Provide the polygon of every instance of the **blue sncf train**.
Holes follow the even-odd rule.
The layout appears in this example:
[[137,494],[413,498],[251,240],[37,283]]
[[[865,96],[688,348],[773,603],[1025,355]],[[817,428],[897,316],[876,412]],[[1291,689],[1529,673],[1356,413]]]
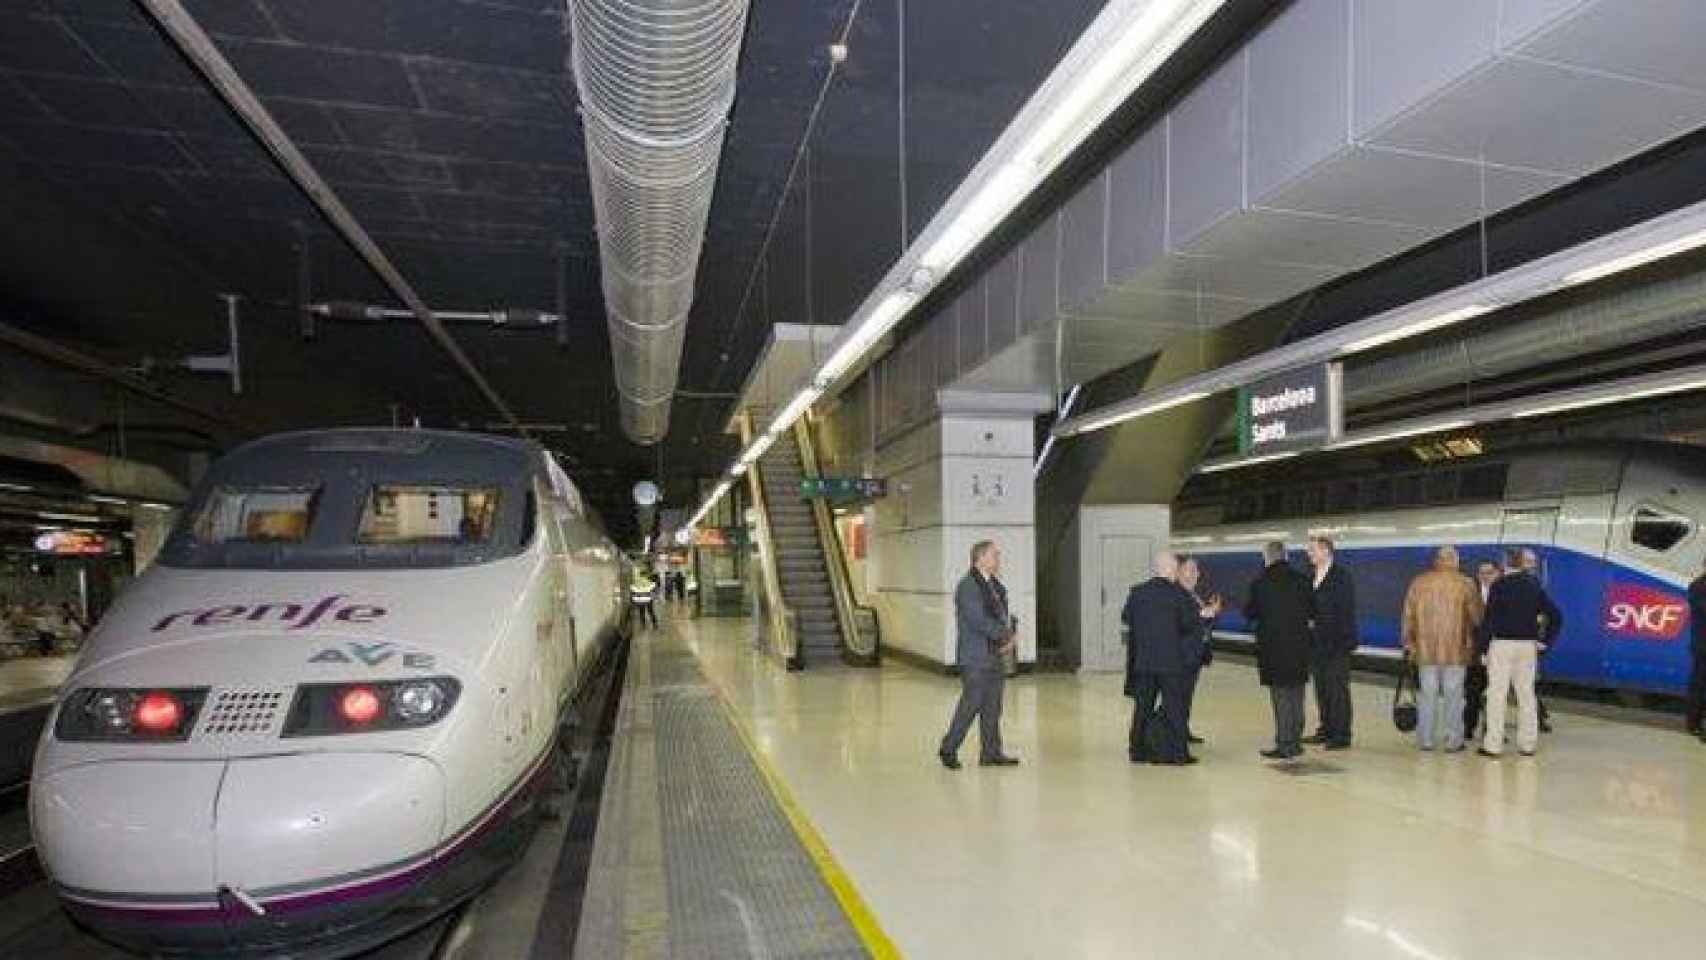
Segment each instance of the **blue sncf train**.
[[1362,654],[1398,656],[1401,611],[1408,583],[1429,567],[1440,544],[1457,545],[1466,575],[1508,547],[1531,546],[1541,557],[1541,577],[1565,617],[1561,640],[1541,662],[1541,678],[1622,691],[1680,694],[1688,681],[1690,629],[1686,585],[1702,571],[1706,542],[1699,529],[1706,516],[1706,448],[1645,442],[1562,444],[1365,474],[1345,473],[1311,481],[1237,482],[1218,495],[1203,493],[1204,483],[1189,485],[1174,509],[1173,550],[1199,558],[1206,585],[1228,601],[1216,635],[1247,642],[1250,631],[1239,610],[1251,581],[1261,570],[1261,544],[1278,538],[1298,551],[1309,535],[1329,536],[1356,579]]

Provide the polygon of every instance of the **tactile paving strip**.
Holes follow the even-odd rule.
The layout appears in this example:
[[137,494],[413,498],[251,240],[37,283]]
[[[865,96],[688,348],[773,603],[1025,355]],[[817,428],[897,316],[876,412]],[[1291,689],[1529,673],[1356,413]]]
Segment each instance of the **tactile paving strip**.
[[658,779],[669,896],[671,957],[679,958],[852,958],[869,956],[855,930],[795,833],[690,653],[665,642],[653,651],[652,668]]

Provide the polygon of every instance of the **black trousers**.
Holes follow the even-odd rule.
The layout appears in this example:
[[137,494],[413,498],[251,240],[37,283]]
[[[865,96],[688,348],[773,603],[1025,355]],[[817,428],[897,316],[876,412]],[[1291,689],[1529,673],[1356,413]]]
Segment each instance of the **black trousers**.
[[1686,726],[1692,732],[1702,732],[1702,724],[1706,717],[1706,651],[1697,650],[1693,651],[1691,675],[1687,695]]
[[1330,743],[1349,743],[1352,738],[1352,707],[1350,691],[1350,655],[1347,651],[1315,655],[1311,665],[1320,722],[1319,733]]
[[1184,675],[1185,681],[1181,697],[1184,719],[1187,731],[1189,731],[1195,692],[1202,668],[1199,665],[1188,669]]
[[[1188,754],[1187,733],[1187,699],[1191,676],[1185,673],[1164,674],[1137,673],[1134,680],[1134,708],[1128,740],[1128,753],[1134,759],[1148,759],[1170,761],[1182,759]],[[1156,750],[1150,750],[1151,737],[1149,725],[1158,722],[1162,724]],[[1155,716],[1157,697],[1160,701],[1159,717]]]
[[980,756],[986,760],[1003,755],[1000,731],[1000,723],[1005,676],[998,664],[995,668],[966,671],[961,672],[962,692],[951,719],[950,726],[939,748],[943,755],[955,755],[968,733],[974,718],[979,721],[980,737]]
[[639,622],[641,626],[649,622],[652,627],[658,627],[658,621],[654,606],[654,603],[647,602],[645,603],[636,603],[632,605],[637,609]]

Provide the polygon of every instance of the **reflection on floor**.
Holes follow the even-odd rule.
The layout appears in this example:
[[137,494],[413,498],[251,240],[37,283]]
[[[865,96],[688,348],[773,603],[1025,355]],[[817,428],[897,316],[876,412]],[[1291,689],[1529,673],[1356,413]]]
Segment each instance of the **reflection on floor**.
[[1614,958],[1698,956],[1706,937],[1706,746],[1677,733],[1558,713],[1535,759],[1418,753],[1389,723],[1389,690],[1360,684],[1355,688],[1357,747],[1339,754],[1310,753],[1307,767],[1285,773],[1255,756],[1271,735],[1269,704],[1250,667],[1220,663],[1205,671],[1195,707],[1203,763],[1191,768],[1133,767],[1123,756],[1129,709],[1117,677],[1046,675],[1012,680],[1006,696],[1006,744],[1026,761],[1020,768],[943,770],[933,754],[957,692],[957,681],[899,665],[788,674],[753,652],[747,622],[702,620],[675,623],[785,779],[890,936],[909,957],[1190,957]]

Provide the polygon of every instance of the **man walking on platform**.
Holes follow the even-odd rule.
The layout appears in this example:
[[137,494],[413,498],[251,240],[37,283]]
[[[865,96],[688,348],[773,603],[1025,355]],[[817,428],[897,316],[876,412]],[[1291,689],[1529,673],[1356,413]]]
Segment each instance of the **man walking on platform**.
[[1433,750],[1437,739],[1442,739],[1445,752],[1464,750],[1463,695],[1467,666],[1475,655],[1474,633],[1484,614],[1477,585],[1459,571],[1459,555],[1452,545],[1439,548],[1432,569],[1413,580],[1404,600],[1401,633],[1403,651],[1418,671],[1418,744],[1423,751]]
[[1276,728],[1274,748],[1261,752],[1264,758],[1282,760],[1302,755],[1301,739],[1304,720],[1304,689],[1309,677],[1311,642],[1311,621],[1314,616],[1314,593],[1308,580],[1287,563],[1285,544],[1274,540],[1264,547],[1265,572],[1252,584],[1243,612],[1247,620],[1255,623],[1258,669],[1261,684],[1270,688]]
[[1020,762],[1002,751],[1000,724],[1005,677],[1004,658],[1014,647],[1015,622],[1009,612],[1006,588],[999,582],[1000,551],[992,541],[983,540],[971,547],[971,568],[956,586],[954,601],[957,637],[956,652],[963,690],[947,732],[939,747],[939,758],[945,767],[956,771],[961,766],[956,754],[975,717],[979,722],[981,747],[980,766],[1013,766]]
[[1320,728],[1304,742],[1324,745],[1329,751],[1350,748],[1352,740],[1352,707],[1350,691],[1351,656],[1358,644],[1354,582],[1348,570],[1336,562],[1333,541],[1324,537],[1312,537],[1308,543],[1308,552],[1314,571],[1313,581],[1315,616],[1311,669],[1315,686]]
[[[1180,765],[1198,762],[1187,750],[1187,715],[1188,685],[1201,658],[1199,604],[1175,579],[1179,566],[1173,554],[1163,552],[1155,556],[1152,579],[1132,587],[1121,616],[1130,634],[1127,650],[1126,692],[1135,702],[1128,743],[1128,756],[1133,763],[1150,762],[1166,765]],[[1162,727],[1157,750],[1151,751],[1148,738],[1158,695],[1162,701],[1159,719]]]
[[1562,629],[1562,614],[1535,577],[1523,569],[1520,550],[1511,550],[1507,556],[1505,574],[1491,586],[1481,633],[1481,644],[1488,671],[1485,733],[1480,754],[1495,758],[1501,756],[1504,748],[1506,699],[1513,687],[1518,701],[1518,749],[1525,757],[1537,750],[1539,729],[1535,686],[1538,654],[1555,642]]
[[1706,718],[1706,565],[1702,574],[1691,582],[1687,592],[1691,621],[1691,647],[1692,663],[1687,702],[1686,725],[1688,730],[1706,742],[1706,726],[1702,726]]

